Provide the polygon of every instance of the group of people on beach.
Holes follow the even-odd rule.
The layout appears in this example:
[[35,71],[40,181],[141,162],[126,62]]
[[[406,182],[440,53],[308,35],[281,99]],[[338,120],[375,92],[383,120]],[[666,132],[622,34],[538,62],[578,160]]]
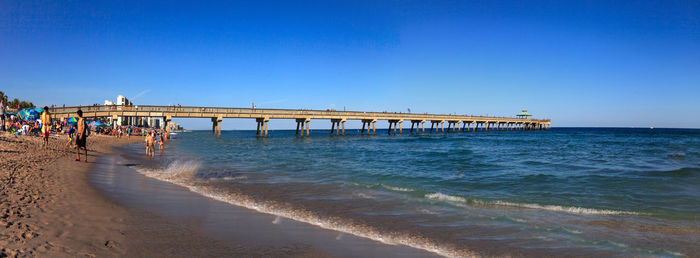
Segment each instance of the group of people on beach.
[[156,145],[161,153],[164,151],[164,146],[170,136],[166,130],[128,126],[91,126],[83,116],[82,110],[77,110],[77,115],[71,123],[69,119],[57,120],[52,118],[48,107],[44,107],[43,110],[37,119],[33,121],[22,119],[15,115],[6,115],[5,111],[6,107],[0,99],[0,131],[6,131],[17,135],[36,136],[42,137],[42,143],[44,146],[48,145],[50,135],[53,131],[57,135],[64,134],[69,138],[65,146],[76,150],[76,161],[81,161],[80,152],[82,151],[85,157],[84,162],[87,162],[87,150],[86,146],[87,138],[92,132],[103,135],[112,136],[119,138],[125,134],[130,138],[132,134],[145,136],[146,148],[146,154],[149,158],[154,156]]
[[150,129],[146,134],[145,138],[146,152],[146,156],[152,158],[155,154],[155,147],[157,144],[160,153],[164,152],[164,145],[170,137],[168,132],[164,130]]

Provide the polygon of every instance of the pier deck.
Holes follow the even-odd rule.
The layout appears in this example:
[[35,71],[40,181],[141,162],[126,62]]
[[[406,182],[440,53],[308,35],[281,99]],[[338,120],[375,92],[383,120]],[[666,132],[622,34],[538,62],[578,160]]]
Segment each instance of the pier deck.
[[[118,105],[97,105],[93,106],[54,107],[49,109],[53,117],[60,119],[75,116],[78,109],[82,109],[84,117],[93,118],[112,118],[116,120],[119,117],[161,117],[166,124],[174,118],[210,118],[212,122],[212,131],[217,134],[221,134],[221,121],[225,118],[241,118],[256,119],[257,125],[257,136],[262,137],[267,137],[267,124],[270,119],[294,119],[297,123],[297,135],[309,135],[309,121],[314,120],[329,120],[331,124],[331,135],[345,135],[345,121],[352,120],[358,120],[363,122],[361,134],[365,135],[365,126],[367,126],[367,135],[376,134],[376,121],[386,120],[389,124],[389,134],[393,133],[403,134],[402,122],[411,122],[410,132],[422,130],[425,134],[425,123],[429,121],[430,125],[429,133],[433,133],[433,128],[437,127],[435,132],[487,131],[492,130],[506,131],[521,130],[540,130],[549,129],[551,125],[551,119],[542,119],[482,116],[433,114],[399,113],[353,111],[274,109],[206,107],[154,106],[136,105],[132,106]],[[449,124],[445,131],[445,123]]]

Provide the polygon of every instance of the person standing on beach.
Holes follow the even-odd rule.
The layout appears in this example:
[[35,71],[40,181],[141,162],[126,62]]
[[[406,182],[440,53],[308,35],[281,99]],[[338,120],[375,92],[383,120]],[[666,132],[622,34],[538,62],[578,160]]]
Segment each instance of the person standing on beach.
[[48,140],[50,133],[51,118],[49,112],[48,108],[49,107],[45,106],[44,111],[41,115],[41,119],[42,123],[41,133],[43,138],[43,145],[45,148],[48,144]]
[[2,99],[0,99],[0,130],[4,131],[8,129],[5,128],[5,111],[4,100]]
[[85,159],[85,163],[87,163],[87,150],[86,146],[87,130],[86,122],[82,116],[83,114],[82,110],[79,109],[77,112],[78,118],[76,136],[75,145],[76,143],[76,151],[77,157],[75,161],[80,161],[80,148],[84,149]]

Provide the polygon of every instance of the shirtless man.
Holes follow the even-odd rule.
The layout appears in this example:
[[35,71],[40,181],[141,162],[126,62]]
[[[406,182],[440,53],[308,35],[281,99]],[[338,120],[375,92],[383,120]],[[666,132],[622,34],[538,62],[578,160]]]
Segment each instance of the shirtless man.
[[87,150],[86,146],[87,130],[86,122],[82,116],[83,114],[82,110],[79,109],[77,112],[78,118],[75,142],[76,146],[76,151],[77,157],[75,161],[80,161],[80,148],[84,149],[85,159],[85,163],[87,163]]
[[154,153],[154,133],[151,131],[149,131],[146,136],[145,140],[146,144],[146,152],[147,156],[152,156]]

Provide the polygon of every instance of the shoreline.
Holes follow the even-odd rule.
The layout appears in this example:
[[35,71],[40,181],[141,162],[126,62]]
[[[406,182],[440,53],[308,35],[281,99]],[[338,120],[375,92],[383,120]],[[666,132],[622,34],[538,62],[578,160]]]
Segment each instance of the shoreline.
[[54,257],[79,256],[95,257],[136,256],[161,256],[165,255],[186,256],[196,255],[207,256],[220,256],[229,253],[227,247],[190,229],[144,211],[138,211],[121,206],[110,200],[89,182],[88,175],[96,161],[103,155],[113,153],[112,147],[130,143],[139,143],[143,141],[143,137],[117,138],[105,136],[91,136],[88,140],[88,163],[74,161],[74,153],[65,146],[67,140],[64,136],[50,137],[48,150],[41,149],[41,137],[17,136],[1,131],[0,136],[0,167],[1,171],[0,202],[0,257],[30,256],[50,256]]
[[392,245],[303,222],[233,204],[207,196],[180,185],[146,176],[134,170],[138,162],[133,151],[126,151],[122,148],[117,148],[117,154],[106,155],[103,162],[97,164],[90,180],[94,185],[117,203],[136,210],[145,210],[174,222],[187,225],[194,230],[228,245],[233,249],[233,254],[244,256],[301,257],[375,257],[379,256],[396,257],[438,257],[437,254],[404,245]]
[[[182,220],[161,212],[125,204],[91,182],[94,171],[101,162],[125,168],[124,164],[113,164],[108,161],[102,162],[105,157],[117,157],[114,147],[143,142],[143,137],[117,138],[106,136],[91,136],[88,140],[89,163],[74,161],[75,153],[67,148],[65,136],[51,136],[47,150],[42,150],[40,137],[17,136],[0,131],[0,167],[3,171],[0,177],[2,181],[0,208],[0,257],[40,256],[63,257],[85,256],[90,257],[157,256],[258,256],[315,257],[346,256],[350,253],[367,255],[378,254],[393,256],[400,254],[417,257],[436,256],[407,246],[394,246],[337,232],[290,220],[276,218],[270,219],[270,215],[257,212],[202,196],[185,189],[176,190],[178,196],[197,195],[198,203],[210,206],[214,203],[221,209],[228,209],[228,215],[237,215],[241,222],[233,228],[238,235],[214,233],[192,221]],[[175,188],[182,188],[172,183],[157,181]],[[260,240],[251,242],[248,238]]]

